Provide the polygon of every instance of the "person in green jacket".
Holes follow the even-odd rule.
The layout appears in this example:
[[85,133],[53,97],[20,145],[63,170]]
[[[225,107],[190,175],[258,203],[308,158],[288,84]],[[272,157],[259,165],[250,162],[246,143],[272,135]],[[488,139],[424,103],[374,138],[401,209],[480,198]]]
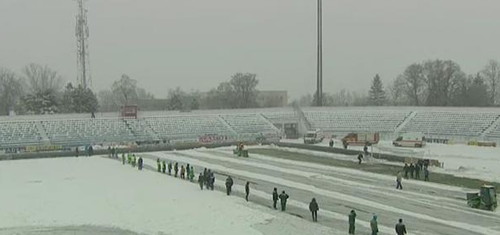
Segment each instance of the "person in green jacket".
[[372,235],[377,235],[379,230],[378,229],[377,215],[374,214],[372,220],[370,221],[370,225],[372,233]]
[[195,175],[194,172],[194,169],[191,165],[190,173],[189,174],[189,178],[192,183]]
[[125,160],[126,162],[125,158],[125,154],[123,153],[122,153],[122,164],[125,165]]
[[131,164],[131,155],[129,152],[127,155],[127,164]]
[[165,160],[163,160],[162,165],[162,173],[165,174],[166,170],[166,164]]
[[170,161],[168,165],[168,174],[171,175],[172,166],[172,162]]
[[355,221],[356,215],[355,210],[351,210],[351,212],[348,217],[349,217],[349,234],[355,234]]
[[157,171],[160,172],[161,172],[161,165],[160,160],[161,159],[157,158]]
[[136,163],[136,157],[134,153],[132,156],[132,167],[134,167],[135,169]]

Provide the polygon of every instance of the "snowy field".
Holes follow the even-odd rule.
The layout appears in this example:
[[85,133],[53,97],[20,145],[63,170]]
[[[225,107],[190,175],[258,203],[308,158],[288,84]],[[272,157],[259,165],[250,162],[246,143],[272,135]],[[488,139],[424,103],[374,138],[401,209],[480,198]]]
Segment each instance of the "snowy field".
[[[411,148],[393,147],[391,141],[382,141],[378,144],[373,146],[373,151],[377,153],[384,153],[411,157],[436,159],[444,163],[444,168],[434,168],[433,171],[464,177],[480,179],[490,181],[500,182],[500,148],[496,147],[486,147],[470,146],[457,144],[453,145],[437,144],[428,144],[422,148]],[[283,142],[296,143],[303,143],[302,139],[296,140],[282,140]],[[339,140],[335,140],[335,148],[343,148],[342,144]],[[363,146],[349,146],[349,149],[353,149],[362,151]],[[329,139],[325,139],[323,142],[317,145],[328,146]]]
[[221,192],[201,191],[197,185],[145,169],[141,172],[117,161],[101,157],[81,158],[66,158],[8,161],[0,161],[0,234],[33,235],[49,234],[72,235],[95,234],[99,235],[170,234],[197,235],[202,234],[231,235],[240,234],[244,235],[277,234],[342,234],[334,229],[313,223],[285,213],[280,213],[255,203],[248,203],[238,197],[228,197]]

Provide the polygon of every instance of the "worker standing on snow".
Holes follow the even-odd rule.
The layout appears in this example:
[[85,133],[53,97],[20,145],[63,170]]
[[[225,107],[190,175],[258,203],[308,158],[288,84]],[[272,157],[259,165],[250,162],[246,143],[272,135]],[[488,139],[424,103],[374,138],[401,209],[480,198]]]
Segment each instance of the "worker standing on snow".
[[186,179],[189,179],[190,173],[190,164],[187,164],[186,167]]
[[136,164],[136,160],[137,162],[136,157],[134,153],[132,156],[132,167],[135,168]]
[[312,218],[313,222],[317,222],[317,211],[319,210],[319,206],[318,205],[315,198],[312,198],[312,201],[310,202],[309,209],[310,210],[312,214]]
[[122,164],[125,165],[125,153],[122,153]]
[[185,169],[183,165],[181,165],[181,169],[180,176],[181,179],[185,179]]
[[203,190],[203,186],[205,182],[202,172],[201,174],[201,171],[198,177],[198,182],[200,186],[200,189]]
[[356,215],[355,210],[351,210],[351,212],[348,217],[349,219],[349,234],[355,234],[355,223]]
[[249,184],[251,182],[247,181],[245,185],[245,195],[246,193],[245,198],[248,203],[248,199],[250,191]]
[[415,167],[415,177],[416,179],[420,179],[420,173],[421,169],[419,164],[416,164]]
[[401,219],[399,219],[399,223],[395,225],[395,230],[397,234],[398,235],[403,235],[407,234],[406,228],[404,224],[403,225],[403,220]]
[[403,189],[402,184],[402,177],[401,172],[398,172],[397,175],[396,184],[397,182],[396,189],[400,189],[401,190]]
[[172,166],[172,162],[170,161],[168,165],[168,174],[171,175]]
[[281,204],[281,210],[284,211],[286,210],[286,205],[287,199],[290,197],[284,192],[286,191],[282,191],[282,192],[279,196],[279,197]]
[[143,161],[142,157],[139,157],[138,162],[138,169],[141,170],[142,170],[143,166]]
[[408,179],[409,167],[407,163],[405,163],[405,167],[404,165],[403,169],[405,173],[404,178],[407,179]]
[[276,209],[277,209],[277,202],[279,197],[277,192],[277,188],[274,188],[273,192],[272,196],[273,194],[273,208]]
[[409,171],[410,171],[411,178],[414,178],[414,174],[415,168],[413,164],[411,163],[409,167]]
[[161,163],[159,158],[157,158],[157,172],[161,172]]
[[162,173],[165,174],[166,170],[166,162],[164,159],[162,162]]
[[194,176],[195,176],[194,169],[191,165],[191,167],[189,175],[190,182],[193,182]]
[[231,194],[231,190],[233,185],[233,180],[230,175],[229,177],[228,175],[228,179],[227,177],[225,184],[226,188],[226,192],[228,196]]
[[214,189],[215,179],[214,173],[212,171],[209,175],[209,182],[210,188],[213,192]]
[[427,167],[424,167],[424,181],[429,181],[429,175],[430,173]]
[[374,214],[372,220],[370,221],[370,225],[372,233],[372,235],[377,235],[378,233],[378,228],[377,215]]
[[178,177],[177,176],[179,170],[177,161],[174,166],[174,177]]

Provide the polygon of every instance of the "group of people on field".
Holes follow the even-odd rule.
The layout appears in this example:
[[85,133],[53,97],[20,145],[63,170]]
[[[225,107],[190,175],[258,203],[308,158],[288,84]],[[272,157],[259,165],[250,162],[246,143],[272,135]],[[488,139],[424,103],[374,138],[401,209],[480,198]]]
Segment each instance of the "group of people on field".
[[[183,165],[179,168],[179,164],[175,161],[174,165],[171,161],[167,164],[165,160],[161,160],[157,157],[157,172],[172,175],[172,169],[175,178],[179,177],[182,179],[188,179],[193,182],[195,173],[194,171],[194,167],[189,164]],[[210,169],[205,168],[204,171],[199,173],[198,180],[201,191],[205,188],[212,190],[214,190],[215,178],[214,172]],[[284,190],[280,193],[278,193],[278,189],[274,187],[272,194],[273,208],[277,210],[277,203],[280,202],[280,206],[281,211],[286,211],[287,202],[290,197]],[[129,154],[122,153],[122,165],[129,164],[133,167],[137,167],[139,170],[143,170],[143,161],[142,157],[136,157],[136,155],[132,153],[127,153]],[[318,217],[319,205],[315,198],[313,198],[309,204],[309,209],[311,213],[313,222],[318,222]],[[348,216],[349,229],[349,234],[355,234],[356,214],[355,210],[351,210]],[[374,214],[370,223],[370,227],[373,235],[377,235],[379,231],[378,228],[378,217]],[[234,183],[233,177],[229,176],[225,180],[226,194],[230,197]],[[395,228],[397,235],[402,235],[406,234],[406,228],[401,218]],[[245,184],[245,200],[248,201],[250,192],[250,183],[248,180]]]
[[417,180],[421,179],[421,173],[423,170],[424,180],[425,181],[429,181],[429,178],[430,172],[428,168],[428,164],[427,164],[423,161],[419,160],[417,164],[410,163],[410,165],[409,166],[406,162],[403,168],[404,173],[404,177],[401,171],[400,170],[397,174],[396,183],[396,189],[398,189],[402,190],[403,188],[402,183],[403,177],[406,179],[412,178],[413,179],[417,179]]

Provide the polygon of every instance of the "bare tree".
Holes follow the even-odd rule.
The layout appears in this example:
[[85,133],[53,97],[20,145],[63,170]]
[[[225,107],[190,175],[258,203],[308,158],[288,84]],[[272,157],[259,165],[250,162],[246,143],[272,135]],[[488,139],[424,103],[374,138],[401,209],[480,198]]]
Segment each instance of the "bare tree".
[[0,68],[0,115],[7,115],[14,110],[20,106],[21,97],[23,96],[23,90],[22,83],[15,73],[7,69]]
[[133,102],[137,102],[137,81],[124,74],[125,75],[122,75],[120,80],[116,81],[112,84],[112,91],[121,105],[126,105],[130,104],[131,100]]
[[405,86],[404,92],[410,101],[410,105],[418,106],[422,104],[423,102],[426,85],[423,72],[424,72],[422,65],[416,63],[407,67],[401,77],[404,80],[399,82],[404,82]]
[[256,86],[258,85],[258,81],[256,78],[256,74],[250,73],[238,73],[233,75],[231,81],[229,82],[233,89],[238,109],[239,108],[246,108],[255,107],[257,104],[256,99],[257,93]]
[[483,70],[482,70],[481,74],[489,88],[488,90],[490,103],[492,105],[496,105],[500,103],[499,100],[499,94],[498,87],[500,83],[500,64],[498,61],[494,60],[490,60]]
[[27,92],[31,94],[52,92],[57,93],[61,91],[61,89],[64,85],[63,78],[55,71],[51,69],[47,66],[43,66],[36,64],[32,63],[23,68],[22,71],[24,76],[24,80],[26,84]]
[[451,92],[454,88],[454,86],[458,80],[466,76],[461,70],[459,65],[453,61],[449,60],[444,61],[442,60],[434,60],[430,61],[426,61],[423,66],[424,72],[423,71],[424,78],[427,84],[428,94],[426,98],[426,105],[431,106],[447,106],[451,105]]

